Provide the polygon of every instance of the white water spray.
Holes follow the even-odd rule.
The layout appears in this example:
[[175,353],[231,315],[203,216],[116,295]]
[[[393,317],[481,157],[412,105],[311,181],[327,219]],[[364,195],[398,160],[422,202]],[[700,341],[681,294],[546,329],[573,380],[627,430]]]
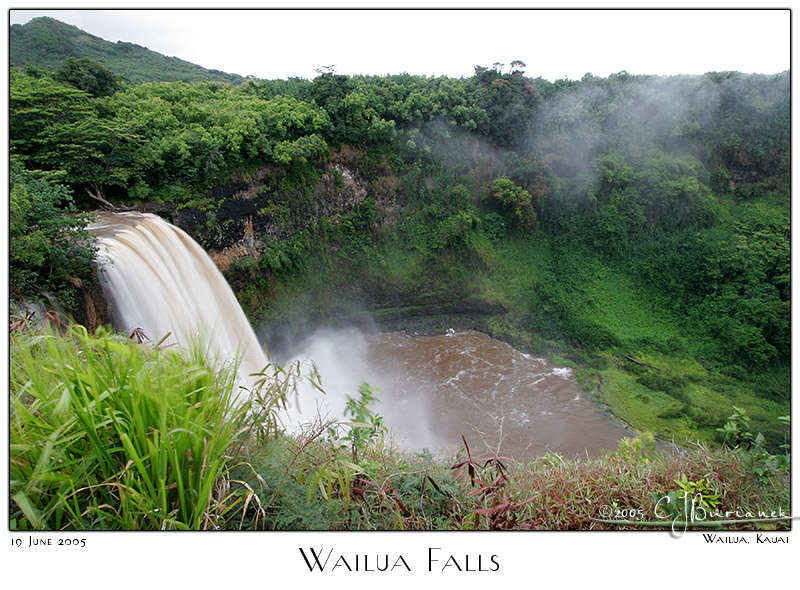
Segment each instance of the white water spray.
[[131,212],[118,213],[100,213],[88,228],[99,240],[98,261],[102,269],[101,280],[110,307],[115,329],[126,334],[139,330],[154,344],[166,338],[161,346],[174,345],[184,349],[199,346],[210,359],[222,366],[230,365],[235,359],[238,363],[237,377],[238,401],[245,401],[245,394],[240,387],[252,388],[257,380],[254,376],[267,366],[268,360],[252,328],[228,284],[206,252],[183,231],[154,215]]

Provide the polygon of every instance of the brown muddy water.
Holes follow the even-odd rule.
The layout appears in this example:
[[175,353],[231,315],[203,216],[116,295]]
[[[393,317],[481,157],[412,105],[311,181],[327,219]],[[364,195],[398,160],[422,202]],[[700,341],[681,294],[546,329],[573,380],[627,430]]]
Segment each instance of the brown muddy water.
[[356,330],[322,330],[297,347],[290,358],[303,361],[311,359],[321,374],[324,397],[305,387],[300,394],[302,417],[309,421],[317,412],[332,418],[343,413],[347,396],[356,397],[359,385],[365,381],[376,391],[380,401],[375,410],[382,416],[395,442],[408,449],[418,451],[426,449],[438,455],[451,454],[463,447],[462,436],[466,438],[474,457],[494,454],[524,460],[554,451],[567,457],[597,455],[602,451],[615,449],[620,438],[631,433],[591,402],[591,393],[581,390],[570,368],[556,366],[544,359],[534,357],[478,332],[451,330],[440,336],[410,336],[398,333],[365,334]]

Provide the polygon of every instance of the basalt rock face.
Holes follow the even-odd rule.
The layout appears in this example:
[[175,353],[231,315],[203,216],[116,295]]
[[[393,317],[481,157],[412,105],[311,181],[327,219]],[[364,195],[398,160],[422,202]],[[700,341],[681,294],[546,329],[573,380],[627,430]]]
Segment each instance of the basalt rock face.
[[23,301],[12,296],[10,300],[10,319],[12,324],[17,320],[31,326],[48,324],[54,329],[63,330],[69,321],[82,325],[90,332],[94,332],[102,326],[111,324],[110,310],[99,280],[97,267],[92,272],[92,276],[83,278],[73,277],[68,279],[73,287],[68,304],[49,293],[42,293],[39,299],[31,301]]
[[93,275],[91,283],[87,285],[80,281],[76,282],[77,291],[75,299],[75,308],[72,313],[73,320],[87,328],[91,333],[101,326],[111,324],[109,308],[97,275],[99,270],[95,269]]
[[285,190],[286,171],[273,166],[264,166],[249,178],[238,178],[210,190],[197,201],[206,203],[201,207],[178,207],[173,204],[149,203],[142,207],[143,211],[157,214],[188,233],[203,246],[220,269],[224,272],[236,261],[248,255],[258,261],[269,243],[301,231],[323,218],[328,218],[335,224],[339,216],[352,210],[369,197],[378,205],[379,223],[389,223],[393,220],[397,206],[399,181],[389,174],[377,175],[363,170],[338,153],[318,175],[319,181],[311,188],[304,190]]

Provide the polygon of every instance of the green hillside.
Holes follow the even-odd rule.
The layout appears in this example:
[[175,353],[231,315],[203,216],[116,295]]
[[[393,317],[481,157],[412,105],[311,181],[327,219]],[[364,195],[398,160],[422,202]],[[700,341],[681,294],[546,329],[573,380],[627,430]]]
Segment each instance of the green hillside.
[[175,57],[168,57],[136,44],[120,41],[113,43],[87,33],[76,27],[48,17],[38,17],[23,25],[15,24],[10,27],[10,63],[19,67],[29,64],[53,71],[65,60],[87,58],[98,62],[131,84],[157,81],[180,82],[211,82],[239,84],[245,80],[242,76],[204,68]]

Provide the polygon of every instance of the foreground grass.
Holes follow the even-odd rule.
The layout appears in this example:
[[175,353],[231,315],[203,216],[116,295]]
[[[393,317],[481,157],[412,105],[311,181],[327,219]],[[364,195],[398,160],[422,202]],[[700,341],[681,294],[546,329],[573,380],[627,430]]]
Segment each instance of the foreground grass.
[[233,380],[209,367],[199,353],[183,354],[140,346],[108,332],[90,336],[82,326],[72,326],[64,336],[46,330],[36,333],[12,334],[10,353],[10,449],[11,527],[17,529],[189,529],[214,528],[224,521],[217,484],[226,471],[243,413],[231,404]]
[[[92,336],[76,325],[63,336],[44,331],[11,335],[11,529],[368,530],[472,530],[476,529],[607,530],[665,527],[693,516],[680,498],[696,499],[705,514],[789,512],[788,458],[766,454],[756,438],[731,425],[732,446],[711,448],[698,444],[656,450],[647,436],[623,440],[615,452],[594,458],[568,460],[554,453],[523,464],[499,457],[473,457],[466,439],[461,454],[448,460],[404,452],[389,443],[379,417],[371,411],[368,387],[350,405],[349,421],[310,425],[292,436],[275,431],[271,414],[297,375],[275,367],[248,403],[237,407],[231,403],[233,380],[208,366],[201,356],[142,346],[107,332]],[[723,526],[740,529],[784,528],[787,522],[747,522]]]

